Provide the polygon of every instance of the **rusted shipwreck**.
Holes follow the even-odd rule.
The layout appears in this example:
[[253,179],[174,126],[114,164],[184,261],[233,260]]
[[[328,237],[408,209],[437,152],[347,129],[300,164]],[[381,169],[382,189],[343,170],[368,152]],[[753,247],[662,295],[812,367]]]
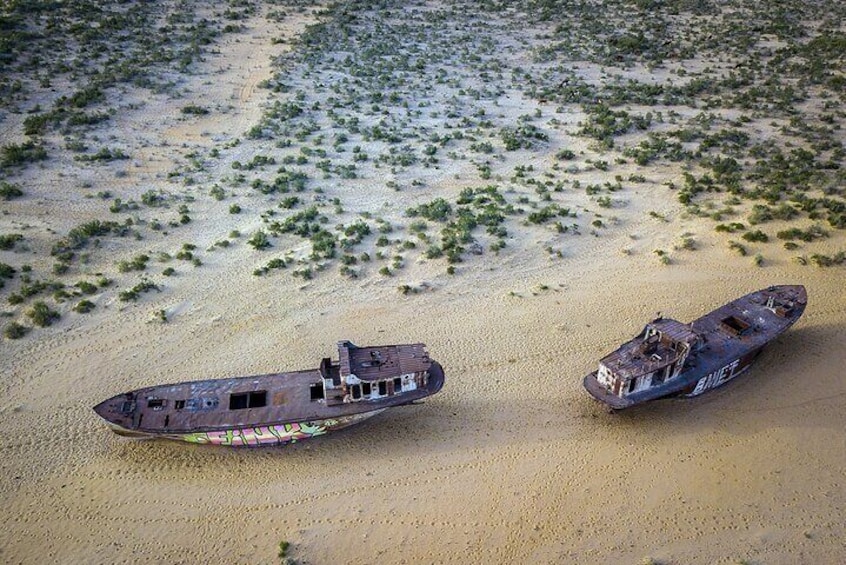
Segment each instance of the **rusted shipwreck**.
[[656,399],[675,396],[692,397],[719,386],[745,372],[767,344],[794,324],[806,309],[807,297],[805,288],[797,284],[771,287],[748,294],[721,307],[688,324],[660,317],[647,324],[639,335],[600,360],[599,368],[585,377],[584,386],[590,394],[613,410],[619,410]]
[[344,340],[338,344],[339,361],[323,358],[318,369],[254,376],[195,381],[149,387],[117,395],[95,406],[94,410],[118,434],[134,437],[163,438],[203,444],[234,446],[257,446],[288,443],[324,434],[359,422],[392,407],[413,403],[438,392],[445,381],[442,367],[430,358],[424,344],[414,344],[360,347]]

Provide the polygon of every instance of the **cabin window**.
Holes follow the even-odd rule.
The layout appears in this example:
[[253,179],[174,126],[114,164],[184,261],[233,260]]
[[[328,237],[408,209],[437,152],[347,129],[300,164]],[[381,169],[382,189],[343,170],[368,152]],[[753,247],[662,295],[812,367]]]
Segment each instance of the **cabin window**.
[[351,395],[354,400],[357,400],[361,399],[361,386],[358,384],[354,384],[351,388]]
[[378,384],[378,392],[380,396],[386,396],[387,394],[387,382],[385,381],[379,381]]
[[176,410],[180,410],[184,409],[186,401],[184,400],[176,400],[174,406]]
[[157,409],[161,409],[165,404],[165,399],[149,399],[148,402],[148,407],[150,408]]
[[265,407],[267,404],[266,391],[252,391],[252,392],[233,394],[230,397],[229,409],[233,410]]
[[396,393],[400,393],[402,389],[402,381],[401,377],[397,377],[393,379],[394,387]]
[[310,386],[310,399],[313,401],[319,400],[324,398],[324,389],[322,383],[318,383]]
[[626,393],[630,393],[634,392],[635,388],[636,388],[637,380],[638,379],[634,378],[629,381],[629,385]]
[[361,384],[362,390],[362,394],[368,398],[371,394],[372,390],[371,383],[366,382]]

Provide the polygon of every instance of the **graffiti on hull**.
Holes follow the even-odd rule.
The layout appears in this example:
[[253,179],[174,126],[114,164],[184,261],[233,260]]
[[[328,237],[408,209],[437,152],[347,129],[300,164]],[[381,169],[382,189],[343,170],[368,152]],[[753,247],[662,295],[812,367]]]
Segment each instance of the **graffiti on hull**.
[[325,434],[329,430],[339,422],[335,420],[323,420],[318,423],[307,422],[251,427],[217,431],[186,434],[181,438],[185,441],[193,443],[227,446],[256,446],[289,443]]
[[694,390],[689,396],[696,396],[708,390],[721,385],[740,374],[742,370],[737,370],[741,359],[737,359],[722,368],[707,375],[699,380]]

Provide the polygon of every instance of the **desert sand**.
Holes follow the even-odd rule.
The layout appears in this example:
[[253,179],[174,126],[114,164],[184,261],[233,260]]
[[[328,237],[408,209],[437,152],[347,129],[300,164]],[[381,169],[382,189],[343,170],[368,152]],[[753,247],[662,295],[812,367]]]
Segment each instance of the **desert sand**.
[[[727,253],[708,220],[686,217],[658,186],[646,185],[625,194],[629,206],[617,212],[624,228],[566,239],[560,260],[539,252],[508,251],[461,264],[456,278],[426,261],[411,261],[397,277],[366,276],[354,281],[328,271],[307,282],[287,274],[253,277],[262,253],[244,245],[204,255],[202,268],[179,270],[177,282],[126,305],[107,293],[88,316],[69,316],[20,340],[0,342],[0,429],[4,438],[0,463],[0,561],[13,563],[275,563],[283,539],[296,563],[838,563],[846,560],[846,398],[843,270],[797,265],[787,250],[768,250],[764,265]],[[424,403],[388,411],[360,425],[319,438],[279,448],[233,449],[123,438],[110,433],[90,408],[108,396],[155,383],[310,368],[345,338],[362,345],[424,341],[447,373],[445,389]],[[580,382],[602,356],[639,331],[657,312],[686,322],[740,295],[773,284],[805,284],[810,301],[802,320],[772,344],[748,374],[697,399],[664,401],[609,415],[584,392]],[[273,94],[254,85],[272,74],[271,58],[288,47],[266,45],[275,24],[258,18],[247,33],[206,61],[215,85],[199,78],[193,87],[208,105],[230,110],[185,124],[178,118],[182,101],[159,100],[153,113],[126,115],[124,123],[153,140],[115,187],[156,186],[184,148],[209,148],[217,137],[248,129]],[[229,230],[234,219],[215,217],[198,203],[196,220],[180,229],[178,238],[208,247]],[[352,198],[356,208],[401,213],[407,204],[361,179]],[[79,219],[49,219],[63,203],[58,196],[28,209],[28,222],[42,221],[64,232]],[[696,234],[699,249],[674,253],[672,265],[659,265],[652,249],[670,247],[682,232]],[[54,167],[30,173],[46,194],[60,180]],[[127,257],[125,248],[97,251],[112,262]],[[414,194],[418,202],[439,194],[434,184]],[[467,172],[458,168],[441,174],[442,185]],[[406,296],[396,290],[402,282],[422,289]],[[656,221],[649,212],[658,210],[673,222]],[[5,204],[15,217],[26,203]],[[168,323],[156,321],[163,309]]]

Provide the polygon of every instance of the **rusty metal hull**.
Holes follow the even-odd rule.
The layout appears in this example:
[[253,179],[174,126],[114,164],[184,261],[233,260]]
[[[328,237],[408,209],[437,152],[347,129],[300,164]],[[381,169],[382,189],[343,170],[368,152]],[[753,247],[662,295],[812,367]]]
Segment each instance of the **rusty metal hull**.
[[[661,398],[682,396],[693,397],[723,385],[747,371],[766,345],[794,324],[801,316],[807,304],[805,287],[784,285],[772,287],[748,294],[717,309],[688,324],[684,324],[659,318],[648,324],[643,334],[624,344],[600,362],[600,369],[589,374],[584,379],[584,387],[591,396],[614,410],[619,410]],[[659,339],[653,345],[651,356],[644,344],[657,334]],[[670,328],[674,334],[671,338],[661,335],[661,328]],[[655,375],[670,376],[664,381],[654,385]],[[649,380],[649,385],[639,389],[638,379]],[[669,348],[661,349],[662,341],[669,342]],[[604,379],[599,375],[604,368],[606,372]],[[634,388],[632,392],[626,392],[627,387]]]
[[257,447],[286,444],[323,435],[329,432],[342,429],[370,418],[384,411],[383,408],[368,412],[335,418],[305,422],[295,422],[239,427],[214,431],[185,433],[152,433],[129,430],[110,422],[106,422],[112,430],[119,435],[141,439],[166,439],[206,445]]
[[115,433],[129,437],[171,439],[201,444],[235,446],[257,446],[290,443],[317,436],[358,423],[389,408],[417,402],[440,391],[445,381],[441,365],[430,359],[423,344],[359,347],[342,341],[339,345],[340,359],[337,363],[325,358],[318,369],[223,379],[213,379],[154,386],[119,394],[100,403],[93,408]]

